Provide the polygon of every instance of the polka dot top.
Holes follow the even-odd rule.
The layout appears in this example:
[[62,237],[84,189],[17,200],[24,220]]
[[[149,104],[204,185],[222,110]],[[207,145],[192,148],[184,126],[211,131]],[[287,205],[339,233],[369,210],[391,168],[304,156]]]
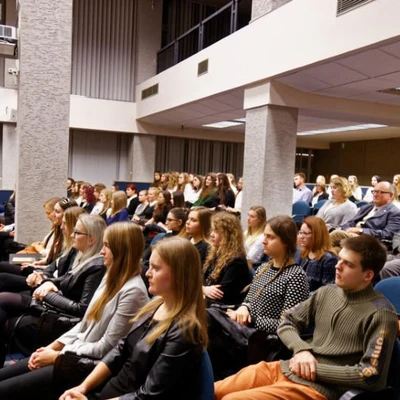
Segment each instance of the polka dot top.
[[[309,288],[305,272],[299,265],[294,264],[284,268],[282,272],[271,283],[271,281],[278,273],[280,268],[270,267],[260,275],[255,276],[248,293],[243,303],[249,310],[251,317],[253,326],[258,329],[271,333],[276,333],[281,318],[282,312],[290,308],[307,299],[309,295]],[[263,269],[265,265],[261,265],[258,270]]]

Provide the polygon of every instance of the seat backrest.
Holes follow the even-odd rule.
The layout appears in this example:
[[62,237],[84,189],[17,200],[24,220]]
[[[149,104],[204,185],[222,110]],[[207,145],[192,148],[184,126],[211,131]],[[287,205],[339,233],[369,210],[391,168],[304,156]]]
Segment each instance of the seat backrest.
[[311,213],[311,208],[307,202],[303,201],[298,201],[292,205],[292,217],[296,222],[300,222],[301,223],[305,217],[309,216]]
[[359,208],[365,205],[369,204],[369,202],[365,201],[360,201],[356,203],[357,208]]
[[325,204],[327,200],[325,199],[321,200],[320,200],[314,205],[313,210],[313,215],[316,215],[320,208]]
[[393,305],[397,311],[398,314],[400,314],[400,276],[394,276],[396,277],[391,277],[384,279],[380,281],[375,285],[375,289],[384,295]]
[[200,393],[195,400],[214,400],[214,378],[212,366],[211,361],[209,357],[208,353],[205,349],[202,354],[200,369]]

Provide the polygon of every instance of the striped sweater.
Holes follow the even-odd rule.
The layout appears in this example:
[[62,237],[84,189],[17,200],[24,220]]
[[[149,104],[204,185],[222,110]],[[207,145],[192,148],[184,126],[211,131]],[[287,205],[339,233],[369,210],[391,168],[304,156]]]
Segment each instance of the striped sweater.
[[[305,350],[311,351],[317,361],[317,376],[315,382],[308,381],[290,372],[289,367],[289,361],[281,361],[281,368],[284,375],[289,379],[295,382],[313,387],[330,399],[339,399],[342,394],[350,388],[357,388],[370,391],[375,391],[385,387],[392,352],[397,333],[397,315],[393,307],[384,296],[377,292],[371,287],[355,293],[346,292],[340,288],[333,285],[328,285],[317,290],[312,297],[284,313],[278,331],[278,335],[285,345],[295,353]],[[300,338],[298,332],[303,332],[310,327],[314,327],[314,333],[311,339],[304,341]]]

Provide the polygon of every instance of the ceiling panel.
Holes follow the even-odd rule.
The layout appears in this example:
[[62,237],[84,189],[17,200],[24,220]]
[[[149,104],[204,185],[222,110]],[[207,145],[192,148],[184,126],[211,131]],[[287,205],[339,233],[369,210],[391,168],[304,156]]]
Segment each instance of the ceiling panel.
[[338,63],[353,69],[358,72],[371,77],[377,77],[377,76],[394,72],[400,71],[400,59],[392,55],[378,49],[373,49],[348,57],[342,58]]
[[309,76],[316,78],[321,81],[322,81],[331,85],[340,85],[360,80],[366,79],[367,76],[337,63],[328,63],[320,66],[308,68],[304,73]]

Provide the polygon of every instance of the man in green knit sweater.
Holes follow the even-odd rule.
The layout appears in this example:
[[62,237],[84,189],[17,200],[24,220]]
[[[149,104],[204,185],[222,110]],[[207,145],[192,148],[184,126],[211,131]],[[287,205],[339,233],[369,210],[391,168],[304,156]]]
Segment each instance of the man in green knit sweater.
[[[386,249],[378,240],[368,235],[343,240],[336,269],[335,285],[330,285],[320,288],[306,301],[284,312],[278,331],[279,338],[293,353],[292,359],[269,363],[263,362],[244,368],[237,374],[215,383],[216,399],[232,400],[303,399],[339,399],[344,392],[351,388],[357,388],[369,391],[375,391],[385,387],[392,352],[397,333],[397,313],[385,297],[373,289],[372,282],[384,265],[386,258]],[[307,340],[301,339],[300,334],[314,328],[313,337]]]

